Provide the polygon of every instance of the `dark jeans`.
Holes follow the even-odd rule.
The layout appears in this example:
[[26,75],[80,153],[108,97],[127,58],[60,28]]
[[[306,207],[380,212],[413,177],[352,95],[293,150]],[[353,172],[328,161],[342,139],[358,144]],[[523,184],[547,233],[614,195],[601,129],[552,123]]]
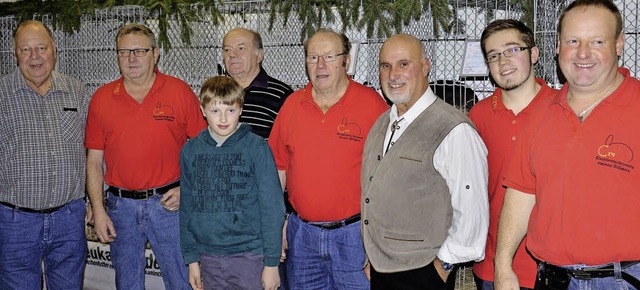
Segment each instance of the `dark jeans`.
[[136,290],[145,288],[145,275],[144,271],[146,266],[145,249],[148,240],[160,266],[165,287],[172,290],[191,290],[188,280],[188,270],[181,253],[180,249],[178,212],[169,211],[163,207],[160,201],[162,195],[153,196],[146,200],[136,200],[128,198],[121,198],[109,193],[107,197],[107,211],[112,221],[116,231],[117,237],[111,244],[111,260],[113,264],[116,276],[116,285],[118,289]]
[[289,216],[287,230],[288,249],[286,262],[287,268],[288,287],[292,290],[329,290],[333,289],[346,290],[369,290],[369,283],[362,269],[366,258],[362,241],[359,221],[338,229],[326,230],[303,222],[295,213]]
[[456,274],[456,270],[453,270],[449,275],[446,282],[442,280],[434,266],[433,261],[431,263],[421,268],[406,271],[390,273],[381,273],[376,271],[372,265],[371,270],[371,290],[452,290],[455,288]]
[[46,278],[46,289],[82,289],[87,250],[87,242],[84,229],[85,205],[82,200],[76,200],[49,214],[32,213],[20,211],[0,204],[0,289],[38,290],[42,288],[42,271],[41,260],[44,266],[44,274]]

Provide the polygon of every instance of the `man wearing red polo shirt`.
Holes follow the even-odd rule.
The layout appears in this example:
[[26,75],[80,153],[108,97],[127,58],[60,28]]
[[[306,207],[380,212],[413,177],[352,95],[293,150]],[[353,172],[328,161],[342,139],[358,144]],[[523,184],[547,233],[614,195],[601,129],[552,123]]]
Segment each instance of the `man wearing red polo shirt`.
[[[87,165],[87,189],[93,209],[95,231],[101,242],[111,244],[111,256],[116,276],[116,288],[121,289],[144,289],[145,247],[148,240],[151,245],[162,271],[163,280],[167,289],[191,289],[188,279],[186,266],[180,250],[178,209],[180,204],[180,179],[179,153],[187,138],[193,138],[206,127],[197,98],[189,86],[181,80],[161,73],[156,69],[159,53],[153,33],[148,27],[140,24],[127,24],[120,29],[116,37],[116,49],[118,62],[122,77],[99,88],[94,95],[89,106],[85,145],[88,150]],[[106,194],[106,206],[103,205],[103,181],[109,185]],[[103,173],[103,160],[106,169]]]
[[289,199],[295,211],[288,219],[283,236],[283,249],[287,249],[287,275],[290,289],[369,289],[369,284],[362,268],[366,260],[360,232],[360,186],[359,179],[364,141],[373,123],[388,108],[382,97],[373,90],[355,82],[348,77],[346,70],[350,61],[350,43],[346,36],[327,29],[319,29],[304,45],[307,72],[310,82],[306,87],[293,93],[284,104],[277,117],[269,139],[282,182],[289,190]]
[[[481,290],[493,290],[494,261],[499,214],[504,200],[505,189],[502,185],[504,170],[522,128],[527,123],[532,111],[541,103],[555,95],[556,91],[547,86],[544,80],[534,78],[534,65],[538,60],[539,50],[535,43],[533,32],[521,21],[510,19],[500,19],[489,24],[481,35],[481,47],[492,78],[498,87],[492,96],[482,100],[471,109],[469,116],[488,149],[489,186],[488,190],[490,205],[490,221],[484,260],[474,265],[477,287]],[[536,263],[526,250],[523,242],[518,248],[513,261],[513,267],[522,288],[533,288],[537,269]]]
[[637,127],[640,122],[640,81],[630,76],[629,70],[618,67],[618,57],[622,55],[624,42],[623,23],[620,12],[614,3],[608,0],[577,0],[566,7],[560,16],[558,30],[558,62],[567,82],[558,94],[547,103],[537,108],[523,131],[506,172],[504,185],[508,187],[499,222],[497,250],[495,260],[495,283],[497,289],[517,289],[519,285],[512,267],[513,256],[525,233],[527,249],[540,261],[535,289],[640,289],[640,246],[640,175],[640,137]]

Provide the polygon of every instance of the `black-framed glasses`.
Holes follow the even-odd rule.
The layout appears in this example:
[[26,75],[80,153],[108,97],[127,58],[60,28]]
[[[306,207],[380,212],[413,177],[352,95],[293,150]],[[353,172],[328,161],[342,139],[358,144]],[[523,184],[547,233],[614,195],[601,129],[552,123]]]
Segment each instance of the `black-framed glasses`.
[[153,49],[154,48],[139,48],[135,49],[117,49],[117,53],[118,57],[125,58],[129,57],[132,53],[133,53],[135,57],[142,57],[146,56],[149,51]]
[[532,48],[530,47],[525,47],[515,46],[517,47],[512,47],[505,50],[503,52],[497,53],[488,54],[486,57],[486,62],[489,63],[497,62],[500,58],[502,56],[509,58],[513,56],[514,55],[518,54],[523,51]]
[[318,62],[321,57],[323,59],[325,63],[329,63],[334,62],[336,61],[338,56],[345,55],[348,53],[344,52],[343,53],[339,53],[320,55],[307,55],[305,58],[307,63],[312,64],[314,64]]

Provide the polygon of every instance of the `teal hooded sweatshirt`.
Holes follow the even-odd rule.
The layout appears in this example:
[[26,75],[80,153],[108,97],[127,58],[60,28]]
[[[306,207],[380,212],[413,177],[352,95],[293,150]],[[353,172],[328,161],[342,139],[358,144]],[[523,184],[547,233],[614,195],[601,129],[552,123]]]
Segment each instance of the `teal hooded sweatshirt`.
[[282,236],[285,209],[282,190],[272,152],[264,139],[251,132],[248,125],[242,123],[239,128],[219,147],[206,128],[197,137],[188,141],[181,150],[180,163],[181,169],[180,226],[180,240],[182,253],[187,264],[200,261],[200,254],[227,255],[245,253],[258,253],[264,255],[264,266],[278,267],[281,254]]

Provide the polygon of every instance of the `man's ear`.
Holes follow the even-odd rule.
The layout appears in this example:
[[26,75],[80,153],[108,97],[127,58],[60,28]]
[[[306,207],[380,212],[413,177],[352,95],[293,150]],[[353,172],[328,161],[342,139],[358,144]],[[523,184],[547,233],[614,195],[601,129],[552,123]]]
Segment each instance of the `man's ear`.
[[154,61],[154,65],[157,65],[158,64],[159,54],[160,51],[158,47],[154,47],[156,48],[153,48]]
[[345,56],[344,63],[344,67],[347,71],[349,69],[350,65],[351,55],[347,53]]
[[621,56],[623,52],[624,42],[624,33],[621,32],[617,39],[616,40],[616,52],[618,57],[620,57]]
[[535,47],[530,48],[531,55],[530,56],[531,60],[531,64],[536,64],[539,60],[539,49],[537,46],[533,46]]
[[262,49],[258,49],[257,54],[258,63],[261,64],[264,58],[264,50]]
[[427,57],[425,57],[423,63],[423,74],[425,78],[428,76],[430,69],[430,67],[431,63],[429,58]]

